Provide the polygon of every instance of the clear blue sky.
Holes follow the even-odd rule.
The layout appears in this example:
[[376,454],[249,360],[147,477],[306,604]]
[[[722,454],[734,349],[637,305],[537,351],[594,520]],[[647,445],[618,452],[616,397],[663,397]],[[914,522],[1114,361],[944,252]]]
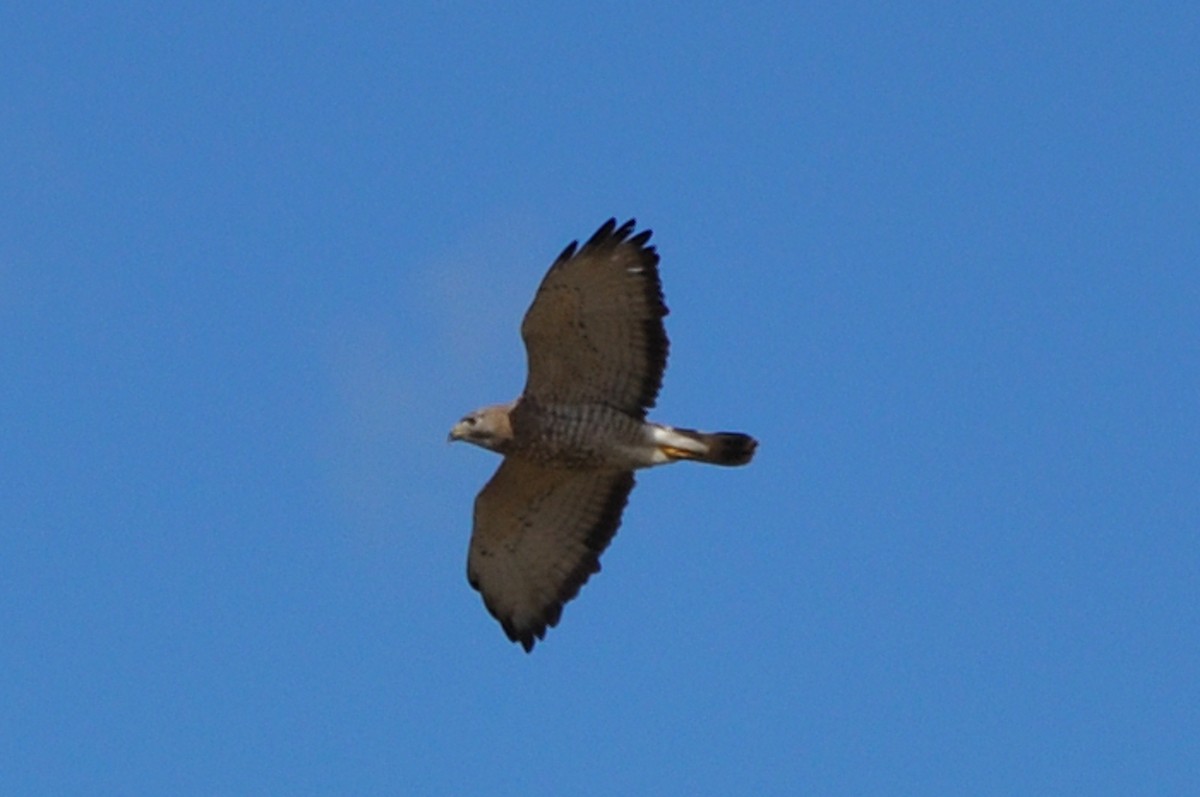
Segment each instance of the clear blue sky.
[[[522,6],[447,4],[423,13],[356,4],[330,12],[309,5],[23,3],[0,12],[0,786],[2,794],[793,794],[1200,794],[1200,12],[1190,3],[827,4]],[[498,460],[444,438],[464,410],[517,395],[525,375],[517,324],[553,255],[612,215],[654,228],[669,303],[672,356],[656,418],[681,425],[749,430],[762,440],[755,464],[737,471],[686,465],[644,473],[603,567],[531,656],[509,643],[464,579],[472,500]]]

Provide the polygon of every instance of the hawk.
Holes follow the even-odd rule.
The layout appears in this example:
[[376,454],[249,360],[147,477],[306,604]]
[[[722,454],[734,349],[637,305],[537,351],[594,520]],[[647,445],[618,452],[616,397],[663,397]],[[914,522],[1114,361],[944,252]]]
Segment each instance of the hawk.
[[563,250],[544,277],[520,328],[527,354],[528,373],[523,395],[510,403],[485,407],[465,415],[450,431],[449,441],[464,440],[505,456],[497,471],[476,498],[467,567],[468,579],[509,638],[529,651],[560,618],[562,609],[600,567],[599,559],[616,532],[634,482],[634,470],[684,460],[731,466],[748,464],[756,450],[756,439],[741,433],[707,433],[646,421],[661,387],[669,346],[662,319],[667,315],[658,270],[659,257],[646,229],[634,235],[634,219],[619,226],[610,218],[580,249],[576,240]]

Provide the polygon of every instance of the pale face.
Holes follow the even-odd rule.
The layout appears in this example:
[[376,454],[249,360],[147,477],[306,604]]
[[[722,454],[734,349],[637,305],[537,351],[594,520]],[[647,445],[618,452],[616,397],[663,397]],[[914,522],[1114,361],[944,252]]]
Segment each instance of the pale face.
[[451,429],[448,439],[450,442],[461,440],[495,451],[500,451],[512,436],[508,416],[509,405],[500,405],[480,409],[467,414]]

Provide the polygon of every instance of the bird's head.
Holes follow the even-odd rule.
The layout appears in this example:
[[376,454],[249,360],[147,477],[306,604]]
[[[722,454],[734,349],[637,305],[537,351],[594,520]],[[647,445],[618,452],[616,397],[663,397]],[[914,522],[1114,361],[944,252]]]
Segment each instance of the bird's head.
[[512,431],[509,416],[513,404],[505,404],[486,407],[469,413],[453,426],[448,437],[449,442],[462,440],[490,450],[502,452],[512,438]]

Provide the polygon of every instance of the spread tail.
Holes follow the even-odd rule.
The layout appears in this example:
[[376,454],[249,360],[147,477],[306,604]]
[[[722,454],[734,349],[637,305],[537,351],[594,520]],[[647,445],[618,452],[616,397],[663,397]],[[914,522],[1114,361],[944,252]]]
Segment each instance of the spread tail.
[[750,462],[757,448],[757,441],[749,435],[729,432],[707,433],[696,430],[660,427],[656,431],[660,450],[665,457],[665,461],[690,460],[725,466],[740,466]]

